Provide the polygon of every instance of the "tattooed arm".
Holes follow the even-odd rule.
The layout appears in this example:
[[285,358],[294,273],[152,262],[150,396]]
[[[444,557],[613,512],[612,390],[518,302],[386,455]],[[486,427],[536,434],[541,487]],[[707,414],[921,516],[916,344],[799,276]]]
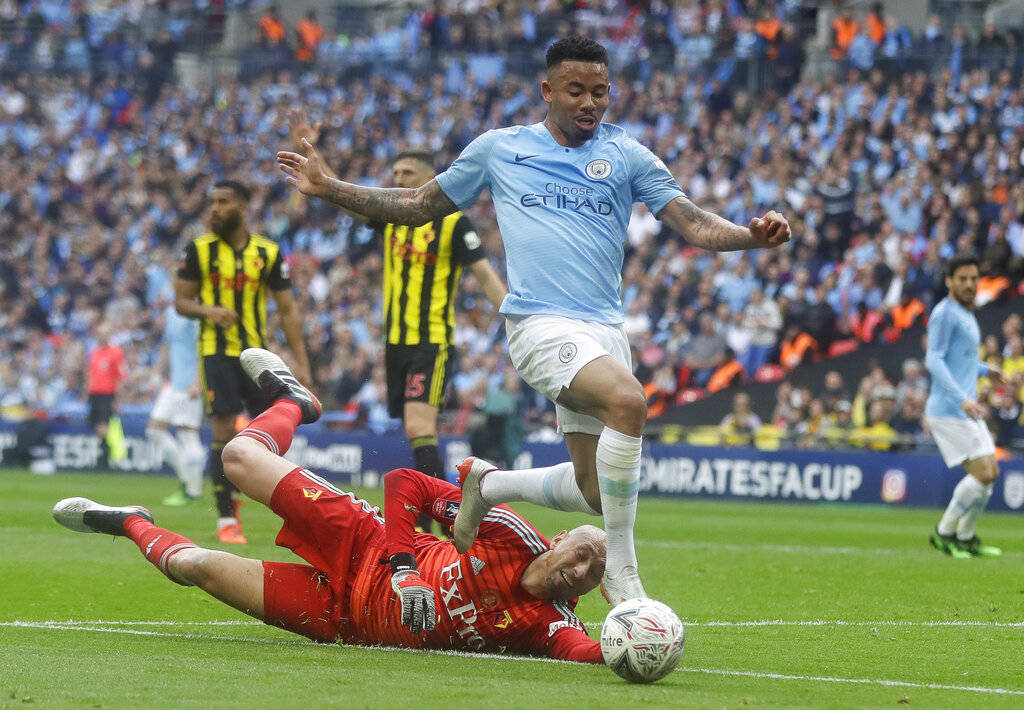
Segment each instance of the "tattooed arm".
[[457,206],[445,195],[435,179],[416,189],[394,188],[372,188],[359,186],[334,179],[328,179],[317,195],[335,204],[364,216],[370,220],[413,226],[417,226],[446,216],[457,211]]
[[761,248],[774,248],[790,240],[790,227],[785,218],[775,211],[770,211],[762,217],[752,219],[748,227],[737,225],[719,216],[701,209],[685,197],[676,197],[657,216],[694,246],[713,251],[730,251]]
[[435,179],[416,189],[396,188],[375,188],[359,186],[330,177],[326,172],[319,155],[307,141],[303,139],[309,157],[286,151],[279,152],[277,158],[280,169],[287,175],[286,180],[297,187],[302,194],[322,198],[370,220],[413,226],[417,226],[448,215],[457,210],[456,205],[445,195]]

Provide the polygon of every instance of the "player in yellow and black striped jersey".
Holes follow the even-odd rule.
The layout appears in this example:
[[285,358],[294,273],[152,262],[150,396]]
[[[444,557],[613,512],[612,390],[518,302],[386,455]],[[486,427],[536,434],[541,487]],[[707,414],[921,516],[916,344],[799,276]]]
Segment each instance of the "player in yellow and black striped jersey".
[[251,347],[269,348],[267,329],[267,297],[273,297],[295,362],[294,373],[305,382],[310,382],[310,371],[298,313],[293,298],[287,265],[276,241],[248,231],[245,220],[245,211],[250,195],[248,188],[236,181],[223,181],[216,184],[211,197],[210,212],[210,232],[195,238],[185,247],[175,281],[175,306],[178,313],[201,321],[198,343],[202,387],[205,392],[207,412],[211,417],[213,440],[208,464],[219,511],[218,536],[223,542],[244,542],[233,498],[235,488],[224,475],[220,454],[223,447],[235,434],[235,418],[244,410],[253,418],[269,405],[259,389],[242,370],[239,359],[242,350]]
[[[496,311],[507,292],[505,285],[489,264],[474,226],[462,212],[454,212],[445,218],[416,227],[390,224],[368,224],[382,236],[384,269],[383,279],[384,297],[385,362],[389,412],[392,417],[400,417],[413,452],[416,469],[439,478],[445,478],[437,443],[437,416],[443,401],[453,362],[454,303],[462,271],[468,267]],[[397,154],[391,163],[392,182],[395,187],[414,188],[425,184],[435,177],[434,156],[427,152],[411,151]],[[308,152],[303,137],[313,145],[319,137],[319,124],[312,127],[298,111],[293,111],[291,118],[291,135],[297,151]],[[423,513],[417,523],[425,529],[429,529],[431,518]]]

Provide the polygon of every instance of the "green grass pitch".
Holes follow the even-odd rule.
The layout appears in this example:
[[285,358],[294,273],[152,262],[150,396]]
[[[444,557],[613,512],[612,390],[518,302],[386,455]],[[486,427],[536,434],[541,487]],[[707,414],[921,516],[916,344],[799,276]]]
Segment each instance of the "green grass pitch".
[[[1000,560],[951,560],[926,545],[939,511],[858,507],[733,503],[641,498],[637,531],[641,567],[649,593],[672,606],[687,625],[687,649],[680,669],[653,686],[630,686],[603,667],[517,659],[319,645],[253,621],[197,591],[172,584],[144,561],[130,540],[69,532],[52,521],[49,508],[60,498],[79,494],[110,504],[140,503],[153,510],[157,523],[187,535],[203,546],[216,547],[211,500],[186,509],[163,508],[158,501],[174,487],[169,478],[120,475],[60,474],[43,478],[20,471],[0,471],[0,708],[218,707],[507,708],[746,707],[1024,707],[1024,516],[987,514],[978,528],[984,539],[1007,550]],[[243,511],[249,546],[229,550],[262,559],[296,560],[273,543],[279,521],[267,510],[252,502]],[[548,535],[585,519],[523,505],[520,509]],[[608,607],[595,591],[582,600],[577,611],[595,637]],[[381,490],[358,491],[372,503],[381,503]]]

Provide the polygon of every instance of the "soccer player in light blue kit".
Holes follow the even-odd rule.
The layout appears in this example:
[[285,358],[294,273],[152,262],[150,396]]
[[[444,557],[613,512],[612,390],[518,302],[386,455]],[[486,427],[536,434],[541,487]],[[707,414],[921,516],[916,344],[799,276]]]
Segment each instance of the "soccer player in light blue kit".
[[1001,549],[982,544],[975,533],[976,520],[989,501],[993,484],[999,474],[993,439],[984,419],[988,409],[977,401],[977,382],[979,377],[987,376],[997,382],[1003,380],[1002,371],[979,361],[980,329],[973,311],[979,278],[978,261],[973,255],[955,255],[947,264],[945,283],[950,294],[934,307],[928,323],[926,365],[933,381],[925,412],[927,423],[945,462],[951,468],[961,464],[967,473],[956,486],[951,500],[930,539],[934,547],[956,558],[1000,556]]
[[[205,463],[205,451],[199,435],[203,409],[198,376],[198,321],[180,316],[170,303],[163,309],[164,331],[171,380],[162,389],[153,407],[147,427],[147,437],[161,454],[163,460],[170,464],[181,484],[180,489],[163,500],[164,505],[181,506],[199,499],[202,493],[202,480]],[[173,436],[169,430],[172,426],[176,430]]]
[[370,218],[401,224],[421,224],[472,204],[485,188],[490,191],[506,251],[509,292],[502,305],[512,362],[525,381],[554,400],[571,461],[551,467],[521,471],[501,471],[474,457],[459,466],[464,495],[454,530],[456,548],[463,552],[471,546],[478,526],[494,504],[523,500],[560,510],[603,514],[607,536],[607,562],[601,589],[611,604],[646,595],[639,579],[633,537],[647,397],[633,373],[619,293],[626,231],[632,204],[638,200],[695,246],[722,251],[778,246],[790,238],[789,224],[774,211],[742,227],[700,209],[688,200],[662,161],[618,127],[600,122],[611,100],[607,53],[599,43],[575,35],[555,42],[547,51],[547,77],[540,87],[549,112],[542,123],[490,131],[474,140],[447,171],[417,190],[367,188],[327,178],[318,157],[307,144],[308,157],[288,152],[278,153],[278,164],[303,194],[318,196]]

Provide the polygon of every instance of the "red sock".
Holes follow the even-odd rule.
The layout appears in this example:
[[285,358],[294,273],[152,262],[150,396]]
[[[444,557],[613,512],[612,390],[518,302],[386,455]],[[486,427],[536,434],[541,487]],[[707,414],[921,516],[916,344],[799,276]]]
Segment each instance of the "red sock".
[[246,436],[259,442],[274,454],[283,455],[289,448],[295,431],[302,419],[302,413],[298,405],[291,401],[282,399],[277,401],[268,409],[251,421],[248,427],[236,435]]
[[157,569],[174,582],[187,586],[192,586],[172,576],[168,571],[168,563],[171,557],[182,550],[198,547],[195,543],[181,535],[156,526],[140,516],[129,516],[124,523],[124,529],[128,536],[137,544],[144,555]]

